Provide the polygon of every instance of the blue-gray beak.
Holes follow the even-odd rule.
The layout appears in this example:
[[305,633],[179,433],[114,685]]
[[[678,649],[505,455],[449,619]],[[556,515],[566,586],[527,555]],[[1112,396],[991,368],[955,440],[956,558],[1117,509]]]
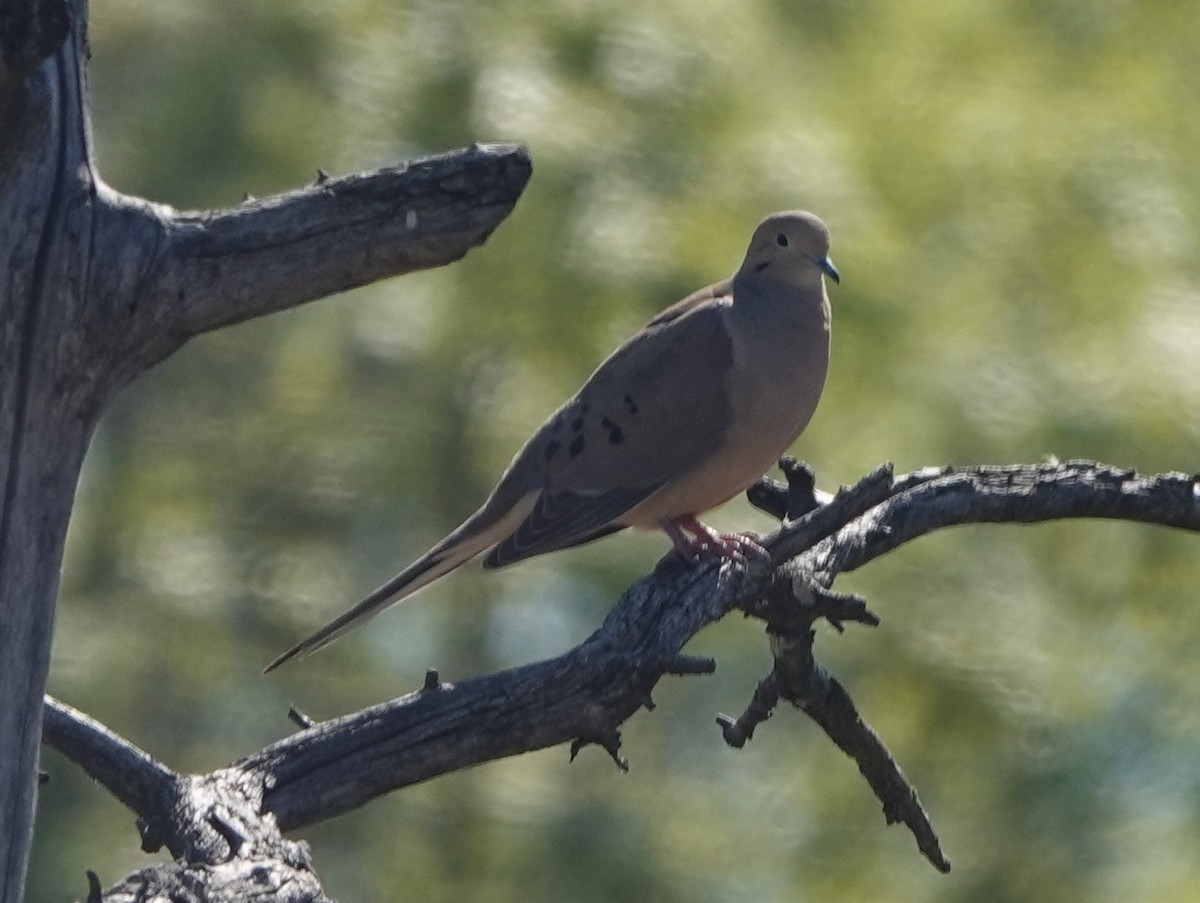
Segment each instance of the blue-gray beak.
[[819,267],[831,278],[836,282],[840,284],[840,273],[830,258],[827,256],[817,261]]

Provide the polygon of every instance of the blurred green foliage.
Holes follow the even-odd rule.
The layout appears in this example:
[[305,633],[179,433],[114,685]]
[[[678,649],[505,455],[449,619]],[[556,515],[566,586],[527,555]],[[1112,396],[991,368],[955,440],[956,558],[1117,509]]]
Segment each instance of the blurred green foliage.
[[[899,466],[1093,457],[1150,471],[1200,469],[1200,19],[1194,4],[1176,2],[812,0],[551,0],[111,1],[92,5],[92,74],[99,162],[113,186],[181,207],[223,206],[307,182],[320,165],[336,175],[487,139],[526,142],[536,174],[512,218],[460,265],[410,276],[202,338],[128,389],[104,419],[87,461],[66,562],[50,689],[178,768],[207,771],[286,734],[289,701],[322,718],[407,691],[434,665],[450,680],[555,654],[587,636],[622,589],[667,548],[661,536],[625,536],[486,576],[471,566],[319,656],[262,680],[261,665],[407,562],[475,506],[524,437],[622,337],[671,299],[733,270],[752,226],[770,210],[804,206],[827,219],[845,281],[834,289],[836,355],[824,404],[797,449],[830,489],[888,458]],[[768,659],[756,626],[730,618],[698,639],[694,651],[718,657],[717,676],[668,681],[623,734],[633,772],[622,776],[594,749],[569,766],[563,748],[494,764],[408,790],[306,833],[329,892],[345,900],[497,901],[1100,901],[1200,899],[1200,606],[1200,538],[1130,525],[1070,523],[1032,528],[979,527],[926,538],[838,584],[867,594],[885,624],[822,637],[819,646],[922,791],[956,870],[937,876],[901,827],[888,829],[855,768],[798,715],[782,710],[741,753],[725,749],[711,720],[715,710],[740,711]],[[129,813],[48,753],[29,899],[81,896],[89,866],[108,884],[144,863]],[[715,516],[718,525],[765,529],[768,522],[738,501]]]

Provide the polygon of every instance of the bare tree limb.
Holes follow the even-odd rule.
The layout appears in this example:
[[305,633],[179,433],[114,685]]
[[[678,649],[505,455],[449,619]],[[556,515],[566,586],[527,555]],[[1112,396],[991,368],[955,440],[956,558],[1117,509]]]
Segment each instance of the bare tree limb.
[[[351,715],[312,725],[211,775],[179,780],[185,798],[198,787],[211,795],[233,786],[239,800],[258,800],[261,813],[283,830],[292,830],[344,813],[383,793],[482,762],[569,742],[573,753],[588,743],[602,746],[622,768],[619,726],[639,708],[652,706],[650,693],[664,674],[708,672],[712,662],[680,658],[684,646],[703,626],[737,609],[766,622],[775,664],[740,719],[718,718],[727,743],[741,747],[782,698],[808,714],[856,764],[883,805],[886,821],[906,823],[924,855],[941,871],[950,869],[927,813],[891,753],[858,712],[848,692],[813,658],[814,621],[879,623],[862,599],[829,590],[832,579],[930,531],[963,523],[1040,521],[1061,518],[1106,517],[1200,531],[1200,495],[1196,477],[1173,473],[1150,477],[1089,462],[1021,466],[930,469],[895,478],[887,465],[813,509],[811,477],[792,462],[786,466],[792,489],[765,480],[750,492],[756,503],[774,512],[812,509],[764,541],[777,565],[689,567],[672,555],[624,594],[599,629],[580,646],[554,659],[451,685],[431,672],[420,691]],[[162,839],[173,851],[193,848],[195,827],[185,819],[203,807],[176,805],[167,813],[136,810],[142,819],[162,826]],[[53,745],[71,741],[72,732],[56,727],[46,738]],[[121,774],[117,768],[94,771],[105,782]],[[138,768],[150,768],[148,757],[126,756]],[[152,796],[124,793],[139,807]]]
[[51,697],[46,697],[43,715],[43,740],[81,767],[89,776],[103,785],[124,805],[136,814],[148,813],[169,804],[175,793],[178,775],[149,755],[85,714]]
[[512,210],[530,176],[531,163],[525,148],[515,145],[478,145],[459,151],[337,179],[319,178],[310,186],[224,210],[180,212],[98,186],[94,207],[98,221],[95,271],[109,282],[109,292],[95,294],[106,301],[89,310],[87,328],[107,357],[101,364],[112,392],[198,334],[288,308],[384,278],[452,263],[480,244]]
[[517,145],[476,145],[468,149],[338,179],[321,179],[306,188],[243,204],[235,209],[166,215],[167,235],[146,293],[162,305],[166,316],[190,335],[262,315],[392,276],[451,263],[485,240],[513,208],[532,172],[526,149]]
[[[844,528],[802,554],[795,565],[808,568],[827,587],[838,573],[852,571],[902,544],[940,528],[975,523],[1036,523],[1068,518],[1112,519],[1174,527],[1191,531],[1200,530],[1200,475],[1173,473],[1141,478],[1135,471],[1084,461],[1033,465],[950,467],[922,471],[897,479],[889,498],[867,516],[848,522]],[[806,543],[795,526],[782,531],[772,554],[787,556]]]
[[136,814],[144,851],[154,852],[166,845],[177,862],[143,869],[102,894],[96,873],[88,871],[89,900],[132,903],[191,901],[326,901],[304,845],[283,839],[273,818],[262,818],[261,782],[243,770],[222,769],[202,777],[177,774],[140,749],[82,713],[48,696],[44,708],[44,741],[77,764]]

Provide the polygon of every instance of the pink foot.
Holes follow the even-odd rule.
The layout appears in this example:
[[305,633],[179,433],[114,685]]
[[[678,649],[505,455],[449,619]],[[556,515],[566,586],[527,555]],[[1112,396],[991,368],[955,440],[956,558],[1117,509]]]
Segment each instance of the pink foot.
[[755,535],[748,533],[738,533],[722,534],[715,531],[691,515],[662,520],[661,526],[671,539],[677,551],[688,563],[696,563],[708,559],[720,559],[736,561],[754,559],[769,560],[769,553],[757,540]]
[[759,543],[757,535],[747,532],[739,532],[730,534],[718,534],[728,556],[732,558],[744,560],[758,559],[769,562],[770,556],[768,550]]

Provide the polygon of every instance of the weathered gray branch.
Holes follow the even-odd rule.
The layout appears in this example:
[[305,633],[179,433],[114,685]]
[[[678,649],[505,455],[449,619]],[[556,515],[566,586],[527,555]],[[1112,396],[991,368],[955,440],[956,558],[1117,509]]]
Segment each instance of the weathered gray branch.
[[[1028,465],[930,468],[896,479],[870,514],[847,523],[840,531],[802,553],[793,566],[809,568],[827,586],[838,573],[852,571],[903,544],[939,528],[976,523],[1038,523],[1052,520],[1090,518],[1147,523],[1193,531],[1200,530],[1200,474],[1172,473],[1141,478],[1133,469],[1111,467],[1086,460]],[[783,530],[772,548],[773,555],[785,558],[807,544],[798,524]]]
[[337,179],[322,177],[308,187],[223,210],[180,212],[98,186],[92,203],[96,220],[95,273],[108,282],[106,295],[93,285],[91,294],[102,302],[88,310],[87,331],[107,353],[101,366],[116,390],[199,333],[272,313],[390,276],[441,266],[459,259],[482,243],[512,210],[530,176],[531,164],[525,148],[515,145],[478,145],[459,151]]
[[326,901],[304,846],[284,839],[272,819],[262,817],[261,782],[241,770],[220,770],[205,776],[179,775],[86,715],[48,696],[44,713],[44,739],[116,795],[119,800],[137,814],[143,848],[151,853],[166,845],[179,864],[148,867],[111,888],[102,898],[111,902],[201,900]]
[[[923,853],[942,871],[950,868],[925,811],[891,754],[859,714],[844,688],[811,656],[814,621],[878,623],[859,598],[829,592],[832,579],[930,531],[964,523],[1037,521],[1062,518],[1106,517],[1200,531],[1200,491],[1195,477],[1177,474],[1148,477],[1087,462],[1010,467],[944,468],[893,478],[890,467],[882,467],[765,540],[776,565],[690,567],[671,556],[625,593],[600,628],[581,645],[558,658],[451,685],[432,676],[422,689],[389,703],[306,728],[212,775],[177,781],[178,787],[235,788],[237,799],[256,799],[282,830],[292,830],[344,813],[383,793],[485,761],[564,743],[601,745],[621,766],[619,726],[650,699],[653,688],[665,674],[705,672],[712,665],[680,657],[682,648],[704,626],[737,609],[766,621],[776,664],[741,719],[721,718],[725,741],[740,747],[781,698],[804,710],[854,760],[883,804],[887,821],[907,823]],[[207,810],[195,804],[166,811],[134,810],[173,851],[191,848],[195,827],[183,817]],[[751,492],[755,503],[779,515],[790,507],[786,488],[766,481]],[[60,730],[46,740],[57,747],[68,734]]]
[[[140,208],[155,221],[155,257],[146,276],[138,324],[144,337],[171,335],[178,340],[402,273],[441,266],[461,258],[469,249],[482,243],[512,210],[532,172],[525,148],[514,145],[478,145],[464,150],[342,178],[321,177],[310,187],[263,199],[249,200],[235,209],[183,213],[149,205]],[[114,205],[119,216],[129,206]]]
[[85,714],[51,697],[46,697],[43,718],[43,741],[61,751],[77,764],[91,777],[110,790],[121,803],[136,813],[151,812],[168,803],[174,793],[175,774],[164,765]]

